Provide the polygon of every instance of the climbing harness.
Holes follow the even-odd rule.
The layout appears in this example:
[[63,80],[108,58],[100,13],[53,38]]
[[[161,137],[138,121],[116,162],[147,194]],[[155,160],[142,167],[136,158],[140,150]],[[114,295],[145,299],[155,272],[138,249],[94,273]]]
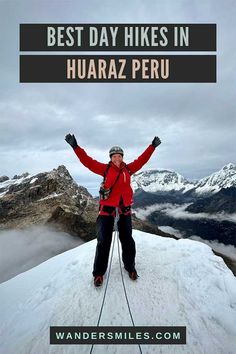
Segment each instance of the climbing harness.
[[114,187],[118,181],[120,176],[123,171],[124,174],[123,169],[125,168],[131,176],[131,172],[129,168],[125,163],[122,169],[121,168],[116,178],[114,183],[113,184],[110,188],[104,188],[106,179],[110,166],[111,168],[111,163],[110,161],[107,165],[106,169],[104,173],[103,180],[100,186],[99,192],[99,196],[100,200],[104,200],[108,199]]
[[[109,263],[108,273],[106,285],[103,298],[101,307],[97,324],[97,327],[99,327],[101,317],[104,305],[107,290],[110,274],[112,261],[114,250],[115,241],[117,240],[118,253],[119,257],[119,262],[121,277],[126,300],[132,324],[135,328],[135,325],[130,306],[128,298],[126,289],[123,275],[121,262],[120,249],[118,233],[118,227],[119,215],[118,208],[116,208],[115,218],[114,223],[114,228],[115,234],[112,243],[112,249],[110,258]],[[94,345],[93,343],[90,350],[90,354],[92,354],[92,353]],[[142,354],[142,350],[140,344],[138,344],[140,352]]]

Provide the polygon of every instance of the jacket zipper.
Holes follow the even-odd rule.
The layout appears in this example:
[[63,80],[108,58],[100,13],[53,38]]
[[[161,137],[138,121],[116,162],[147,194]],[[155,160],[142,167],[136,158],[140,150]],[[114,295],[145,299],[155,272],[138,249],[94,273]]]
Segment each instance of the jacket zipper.
[[126,175],[124,171],[123,170],[124,180],[125,184],[126,182]]

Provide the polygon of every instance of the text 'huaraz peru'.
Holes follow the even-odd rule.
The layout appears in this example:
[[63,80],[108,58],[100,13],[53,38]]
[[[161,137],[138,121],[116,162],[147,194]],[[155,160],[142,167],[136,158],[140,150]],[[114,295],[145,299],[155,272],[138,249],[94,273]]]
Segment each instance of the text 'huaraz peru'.
[[138,77],[144,80],[147,79],[167,79],[169,76],[169,59],[132,59],[129,63],[129,67],[127,70],[127,60],[122,58],[117,60],[113,59],[108,60],[102,59],[67,59],[67,79],[77,79],[75,78],[84,79],[118,79],[122,80],[127,78],[127,71],[130,78],[134,80],[138,78]]
[[[132,80],[139,78],[143,80],[154,79],[165,79],[169,78],[169,59],[132,59],[127,68],[127,61],[124,57],[116,61],[115,59],[106,60],[101,58],[95,61],[94,59],[67,59],[67,79],[113,79],[126,80],[128,75]],[[164,26],[160,27],[136,27],[128,26],[124,28],[122,41],[124,46],[168,46],[168,39],[167,35],[168,29]],[[56,45],[61,46],[73,46],[76,42],[79,47],[82,43],[82,37],[83,27],[60,27],[56,29],[53,27],[48,27],[47,38],[47,45],[52,46]],[[89,47],[97,46],[101,47],[116,46],[117,42],[118,27],[103,27],[99,30],[95,27],[89,27]],[[177,32],[178,28],[176,27],[174,33],[175,45],[188,46],[189,42],[189,38],[188,27],[180,29],[180,34]],[[181,39],[180,41],[176,39]]]

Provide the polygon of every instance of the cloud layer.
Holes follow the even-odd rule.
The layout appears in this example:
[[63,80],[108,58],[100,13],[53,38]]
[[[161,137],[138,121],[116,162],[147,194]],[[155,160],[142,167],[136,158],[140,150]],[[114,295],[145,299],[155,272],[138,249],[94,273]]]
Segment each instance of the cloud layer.
[[[46,2],[32,2],[24,0],[20,2],[1,2],[0,20],[5,29],[0,35],[2,49],[0,71],[1,76],[0,123],[0,142],[1,174],[6,174],[10,176],[28,171],[34,173],[53,168],[64,163],[77,181],[92,189],[98,185],[98,178],[89,173],[78,161],[64,141],[64,137],[67,132],[73,132],[82,146],[95,158],[103,162],[108,161],[108,150],[113,144],[121,145],[125,151],[125,158],[128,163],[138,156],[152,140],[154,135],[159,135],[163,142],[148,164],[148,168],[172,168],[189,179],[197,179],[210,174],[229,162],[235,162],[235,146],[234,139],[236,106],[234,95],[236,47],[234,36],[236,5],[234,1],[212,0],[204,2],[192,1],[191,6],[188,1],[160,1],[144,3],[143,1],[113,2],[106,0],[100,4],[95,1],[84,3],[74,1]],[[105,23],[217,23],[217,84],[18,84],[18,67],[19,53],[18,49],[19,23]]]
[[65,251],[80,245],[82,243],[81,239],[73,237],[67,233],[55,231],[51,228],[44,226],[36,226],[23,230],[10,230],[0,231],[0,283],[6,281],[15,276],[34,267],[52,257]]

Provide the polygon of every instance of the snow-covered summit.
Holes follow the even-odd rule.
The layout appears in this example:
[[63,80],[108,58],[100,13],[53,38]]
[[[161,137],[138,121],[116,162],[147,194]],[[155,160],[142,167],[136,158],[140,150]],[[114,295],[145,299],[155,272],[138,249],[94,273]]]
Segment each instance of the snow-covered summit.
[[198,194],[209,193],[214,193],[219,191],[223,188],[236,187],[236,167],[233,163],[229,163],[220,170],[214,173],[207,177],[203,178],[197,182],[193,182],[189,181],[182,176],[178,173],[172,170],[161,169],[153,170],[148,170],[140,172],[136,174],[132,177],[132,185],[134,192],[140,188],[146,192],[153,192],[151,193],[159,192],[180,191],[184,193],[188,191],[192,191]]
[[[136,282],[131,281],[126,273],[122,269],[132,315],[136,326],[187,326],[187,345],[164,345],[160,347],[153,345],[141,346],[144,354],[156,353],[161,349],[162,353],[208,353],[227,354],[234,353],[236,342],[236,329],[235,325],[236,315],[236,281],[232,273],[225,265],[222,259],[214,255],[209,246],[198,242],[184,239],[176,240],[163,238],[134,230],[134,236],[138,250],[136,262],[139,277]],[[0,331],[2,340],[1,351],[8,354],[15,353],[23,354],[28,353],[88,353],[91,346],[49,345],[49,326],[96,326],[108,277],[104,277],[104,286],[98,289],[94,288],[91,274],[96,241],[94,240],[50,259],[38,266],[0,285],[0,316],[1,320]],[[103,311],[101,317],[100,326],[132,326],[123,290],[116,242]],[[100,353],[139,354],[138,345],[95,345],[93,352]]]
[[236,187],[236,165],[230,163],[226,165],[222,168],[222,169],[214,173],[209,176],[202,179],[198,182],[195,188],[197,193],[201,193],[216,192],[220,191],[223,188]]
[[194,183],[188,181],[182,176],[178,173],[172,170],[162,169],[158,169],[156,170],[148,170],[140,172],[134,175],[132,179],[132,187],[134,191],[140,188],[147,192],[168,191],[173,191],[171,190],[180,191],[186,191],[194,187]]

